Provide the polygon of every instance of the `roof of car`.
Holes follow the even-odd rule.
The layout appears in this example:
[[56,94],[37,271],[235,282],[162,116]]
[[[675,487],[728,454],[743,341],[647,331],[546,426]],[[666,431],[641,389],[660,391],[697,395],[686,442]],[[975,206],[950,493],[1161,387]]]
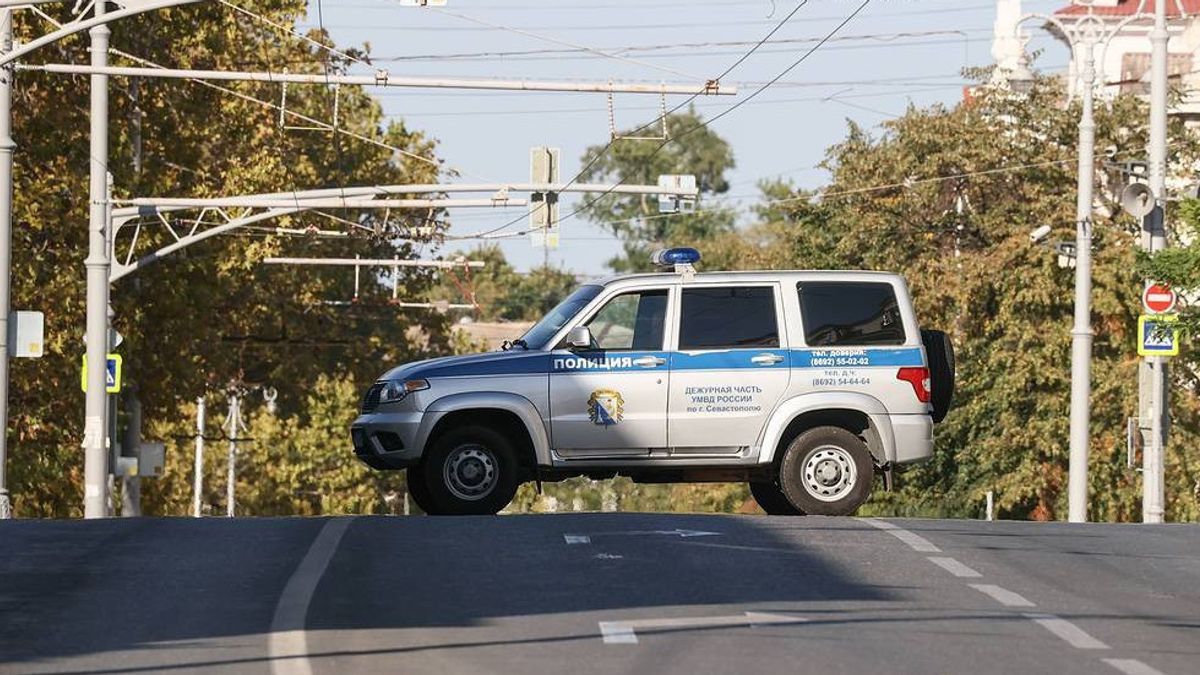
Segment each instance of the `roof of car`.
[[[797,281],[805,279],[814,280],[881,281],[899,278],[895,273],[879,271],[833,270],[758,270],[756,271],[727,271],[697,272],[691,278],[689,282],[757,281]],[[635,281],[666,282],[677,281],[683,276],[680,272],[662,272],[616,275],[599,279],[591,283],[606,286],[619,282]]]

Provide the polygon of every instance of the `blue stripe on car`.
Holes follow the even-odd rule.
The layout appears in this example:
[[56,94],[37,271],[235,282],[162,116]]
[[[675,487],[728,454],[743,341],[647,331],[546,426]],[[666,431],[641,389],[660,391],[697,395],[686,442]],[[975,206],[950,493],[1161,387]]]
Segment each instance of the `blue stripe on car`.
[[564,352],[519,354],[508,358],[494,358],[457,364],[453,363],[440,364],[415,370],[409,377],[438,377],[516,375],[618,372],[639,372],[667,369],[667,364],[656,368],[634,365],[633,360],[648,356],[664,359],[672,370],[731,370],[764,368],[750,360],[755,356],[768,353],[785,356],[786,360],[780,367],[801,368],[844,368],[925,366],[921,348],[860,348],[856,349],[801,349],[791,350],[769,349],[743,349],[693,353],[683,352],[643,351],[632,352],[620,351],[578,353]]

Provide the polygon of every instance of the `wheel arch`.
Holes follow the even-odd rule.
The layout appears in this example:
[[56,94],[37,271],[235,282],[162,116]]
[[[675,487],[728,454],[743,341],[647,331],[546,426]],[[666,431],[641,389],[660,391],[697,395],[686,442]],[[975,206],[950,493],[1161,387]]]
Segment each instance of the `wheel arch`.
[[549,464],[550,453],[548,435],[543,421],[535,406],[529,399],[516,394],[497,392],[470,392],[450,395],[434,401],[427,407],[416,441],[424,456],[425,450],[443,434],[459,425],[483,425],[498,429],[508,437],[512,438],[522,465],[534,470],[539,465]]
[[789,399],[776,408],[764,429],[760,445],[759,464],[778,464],[784,448],[800,433],[819,426],[835,426],[843,428],[863,437],[876,463],[882,465],[895,460],[895,438],[886,407],[877,399],[869,395],[853,392],[823,392],[800,395]]

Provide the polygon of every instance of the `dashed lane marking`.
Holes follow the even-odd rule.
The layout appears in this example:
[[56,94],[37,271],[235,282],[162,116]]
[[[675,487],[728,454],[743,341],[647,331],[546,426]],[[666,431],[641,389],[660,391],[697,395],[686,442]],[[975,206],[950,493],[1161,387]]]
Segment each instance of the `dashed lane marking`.
[[1102,661],[1119,671],[1128,675],[1165,675],[1162,672],[1136,659],[1121,659],[1109,658]]
[[973,588],[991,597],[998,602],[1009,607],[1033,607],[1036,605],[1019,594],[996,585],[988,584],[968,584]]
[[891,523],[866,517],[862,521],[893,536],[903,542],[915,551],[925,553],[940,553],[941,549],[923,537]]
[[591,544],[590,536],[582,535],[563,534],[566,545]]
[[306,617],[313,594],[339,543],[353,519],[349,518],[330,519],[320,531],[306,554],[289,579],[276,606],[271,624],[268,642],[268,654],[273,675],[311,675],[312,669],[309,661],[305,628]]
[[1050,614],[1025,614],[1025,616],[1042,626],[1055,635],[1069,644],[1079,649],[1098,650],[1110,649],[1108,645],[1095,638],[1073,623],[1069,621]]
[[679,617],[622,621],[598,622],[604,644],[638,644],[637,630],[652,631],[679,630],[700,628],[742,627],[764,625],[781,625],[803,623],[808,619],[800,617],[760,612],[746,612],[742,615],[698,617]]
[[982,576],[980,573],[951,557],[943,557],[931,556],[927,559],[957,577],[964,578],[978,578]]

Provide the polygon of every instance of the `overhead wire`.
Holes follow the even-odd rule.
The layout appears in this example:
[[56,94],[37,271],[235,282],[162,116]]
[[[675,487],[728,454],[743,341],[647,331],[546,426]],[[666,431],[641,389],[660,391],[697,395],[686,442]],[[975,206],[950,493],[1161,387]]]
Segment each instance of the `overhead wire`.
[[[775,76],[744,98],[740,99],[720,113],[685,130],[681,134],[662,141],[646,160],[648,160],[656,155],[669,145],[699,130],[704,129],[742,107],[753,100],[804,62],[864,10],[873,0],[865,0],[828,33],[822,41],[817,43]],[[628,178],[621,178],[616,185],[597,195],[582,205],[576,207],[565,216],[559,219],[559,223],[568,220],[591,206],[612,192],[618,186],[625,183]],[[767,37],[783,26],[779,25]],[[746,59],[738,60],[738,65]]]
[[[237,12],[254,19],[329,53],[363,65],[370,66],[369,62],[351,54],[340,50],[313,39],[289,27],[274,21],[262,15],[235,4],[227,0],[217,0],[223,5]],[[320,21],[322,33],[324,31],[323,21]],[[320,15],[320,6],[317,11]]]
[[[373,62],[443,61],[545,56],[553,58],[569,57],[573,55],[585,56],[589,49],[562,48],[558,49],[537,49],[463,52],[440,54],[421,54],[371,57]],[[598,48],[606,54],[622,54],[626,52],[658,52],[682,49],[704,49],[703,55],[717,55],[741,52],[713,52],[711,48],[752,46],[753,41],[692,41],[675,43],[641,44]],[[950,35],[991,34],[992,28],[972,28],[968,29],[958,29],[866,34],[840,36],[830,42],[878,42],[883,44],[870,46],[887,46],[904,39]],[[770,39],[764,44],[775,45],[791,45],[817,42],[820,38],[816,37]],[[659,57],[666,58],[686,55],[676,53],[672,54],[643,54],[643,58]],[[903,43],[907,45],[918,44],[944,44],[945,41]],[[762,53],[781,53],[785,50],[762,50]],[[843,48],[830,46],[828,50]],[[1038,35],[1044,39],[1049,36]]]
[[488,21],[467,15],[439,8],[429,7],[431,11],[477,24],[546,42],[586,52],[593,55],[653,69],[672,74],[694,79],[703,79],[696,75],[672,68],[662,66],[615,54],[526,30]]
[[[951,174],[838,190],[818,190],[802,196],[758,200],[755,205],[767,206],[788,203],[821,201],[832,198],[890,190],[975,177],[1008,173],[1073,163],[1078,161],[1076,156],[1061,159],[1019,164]],[[601,221],[593,223],[598,226],[617,225],[643,221],[679,217],[678,213],[664,213],[630,218]],[[726,203],[708,208],[699,208],[690,213],[703,213],[727,210],[736,205]],[[511,236],[518,236],[529,232],[512,232]],[[1106,157],[1105,153],[1096,153],[1097,159]],[[614,233],[613,238],[619,237]]]
[[[719,75],[711,80],[718,83],[758,50],[777,32],[793,18],[802,9],[812,0],[802,0],[749,50]],[[615,135],[573,177],[566,183],[567,187],[576,183],[597,163],[608,153],[617,141]],[[667,117],[691,103],[704,93],[700,91],[687,97],[668,111],[664,111],[661,116],[664,125]],[[501,231],[509,227],[532,214],[534,210],[530,211],[492,230],[489,234]],[[634,130],[632,135],[636,135],[650,126],[657,123],[657,119]],[[580,209],[575,209],[567,217],[577,214]],[[666,145],[660,145],[655,154],[662,149]]]
[[[478,116],[495,116],[541,114],[604,113],[605,107],[552,108],[535,108],[511,110],[427,111],[413,111],[393,114],[386,116],[402,118],[430,116],[445,117]],[[850,94],[845,96],[817,96],[793,98],[773,99],[755,101],[752,105],[768,105],[831,101],[838,101],[843,98],[868,98],[898,96],[951,89],[960,89],[966,83],[955,83],[934,86],[910,88],[900,92],[892,91]],[[661,106],[633,106],[623,109],[627,111],[661,111]],[[698,104],[697,107],[713,107],[721,104]]]

